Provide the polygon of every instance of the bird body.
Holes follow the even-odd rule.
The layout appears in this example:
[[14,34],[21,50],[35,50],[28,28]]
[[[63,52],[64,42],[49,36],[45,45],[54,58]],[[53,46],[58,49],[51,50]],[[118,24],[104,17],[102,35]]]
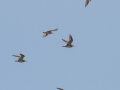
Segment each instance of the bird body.
[[70,48],[74,46],[75,45],[70,44],[73,42],[73,39],[70,33],[69,37],[69,41],[65,41],[67,40],[62,39],[66,44],[67,45],[62,47],[66,47]]
[[53,31],[57,31],[58,29],[57,27],[56,29],[47,31],[46,32],[42,32],[44,33],[43,36],[44,37],[45,37],[50,34],[53,34]]
[[16,62],[22,62],[20,63],[25,62],[26,62],[26,61],[22,59],[26,56],[22,54],[19,55],[21,56],[13,55],[11,56],[18,57],[18,60],[14,61]]

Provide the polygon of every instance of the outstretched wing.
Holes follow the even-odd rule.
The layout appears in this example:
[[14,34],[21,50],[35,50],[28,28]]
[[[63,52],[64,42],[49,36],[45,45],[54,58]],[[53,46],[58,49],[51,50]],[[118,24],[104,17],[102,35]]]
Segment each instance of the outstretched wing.
[[67,45],[68,42],[66,40],[62,39]]
[[15,55],[11,55],[15,57],[19,57],[21,56]]
[[89,3],[89,0],[86,0],[85,4],[85,8]]
[[16,55],[13,55],[11,56],[18,57],[19,60],[20,56]]
[[57,31],[58,29],[57,27],[56,29],[50,30],[48,31]]
[[72,35],[70,33],[69,38],[69,43],[72,43],[73,41]]

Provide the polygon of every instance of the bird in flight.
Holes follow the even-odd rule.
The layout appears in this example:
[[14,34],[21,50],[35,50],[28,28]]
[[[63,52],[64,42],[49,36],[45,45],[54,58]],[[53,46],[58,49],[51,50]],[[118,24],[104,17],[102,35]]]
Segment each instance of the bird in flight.
[[85,5],[85,7],[88,5],[91,0],[86,0]]
[[20,56],[14,55],[11,56],[18,57],[18,60],[15,60],[15,62],[22,62],[20,63],[25,62],[26,62],[26,61],[22,59],[26,56],[20,53]]
[[69,37],[69,41],[65,41],[67,40],[62,39],[66,44],[67,45],[62,47],[66,47],[70,48],[74,46],[75,45],[70,44],[73,42],[73,39],[70,33]]
[[63,90],[65,89],[59,88],[56,89]]
[[49,34],[53,34],[53,31],[57,31],[59,29],[58,28],[44,32],[42,33],[44,33],[43,36],[44,37],[45,37]]

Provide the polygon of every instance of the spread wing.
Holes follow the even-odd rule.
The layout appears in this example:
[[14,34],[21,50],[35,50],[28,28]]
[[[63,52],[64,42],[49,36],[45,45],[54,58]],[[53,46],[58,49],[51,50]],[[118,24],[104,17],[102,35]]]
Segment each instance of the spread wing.
[[18,57],[19,60],[20,56],[16,55],[13,55],[11,56]]
[[85,4],[85,8],[89,3],[89,0],[86,0]]
[[15,55],[11,55],[15,57],[19,57],[21,56]]
[[68,42],[66,40],[62,39],[67,45]]
[[50,30],[48,31],[57,31],[58,29],[57,27],[56,29]]
[[72,43],[73,41],[72,35],[70,33],[69,38],[69,42]]

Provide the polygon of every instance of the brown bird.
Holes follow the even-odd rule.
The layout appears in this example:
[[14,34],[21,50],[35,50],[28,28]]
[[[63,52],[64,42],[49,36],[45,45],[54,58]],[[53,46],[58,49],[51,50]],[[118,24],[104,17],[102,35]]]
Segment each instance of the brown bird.
[[26,56],[20,53],[20,56],[14,55],[11,56],[18,57],[18,60],[15,60],[15,62],[22,62],[20,63],[25,62],[26,62],[26,61],[22,59]]
[[73,39],[70,33],[69,37],[69,41],[65,41],[67,40],[62,39],[66,44],[67,45],[62,47],[66,47],[70,48],[74,46],[75,45],[70,44],[73,42]]
[[65,89],[59,88],[56,89],[63,90]]
[[85,5],[85,7],[88,5],[91,0],[86,0]]
[[58,28],[44,32],[42,33],[44,33],[43,36],[44,37],[45,37],[49,34],[53,34],[53,31],[57,31],[59,29]]

